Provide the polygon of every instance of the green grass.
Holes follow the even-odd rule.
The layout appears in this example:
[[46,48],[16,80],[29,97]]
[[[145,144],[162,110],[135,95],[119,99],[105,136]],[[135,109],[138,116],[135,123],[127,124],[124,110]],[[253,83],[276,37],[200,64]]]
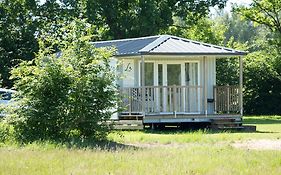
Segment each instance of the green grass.
[[232,132],[214,132],[202,130],[191,132],[169,131],[163,132],[141,132],[143,131],[136,132],[132,132],[128,131],[120,132],[123,137],[119,137],[120,133],[111,134],[109,138],[118,142],[125,143],[165,143],[163,144],[172,143],[188,143],[192,142],[207,143],[211,143],[209,144],[225,141],[229,142],[233,142],[239,140],[262,139],[281,139],[281,116],[253,116],[251,117],[244,117],[244,125],[253,125],[257,126],[257,132],[253,133],[239,132],[234,133]]
[[[58,145],[50,143],[35,143],[20,147],[19,146],[3,145],[0,149],[0,174],[92,174],[158,174],[277,174],[281,174],[281,150],[256,150],[240,149],[232,147],[231,144],[238,140],[243,141],[259,139],[267,139],[276,140],[281,138],[281,117],[277,116],[268,116],[256,117],[245,117],[245,124],[256,124],[258,132],[254,133],[232,133],[228,132],[216,133],[206,131],[186,132],[132,132],[126,131],[119,133],[110,134],[109,138],[113,141],[110,145],[93,148],[69,148],[65,145]],[[148,147],[136,147],[144,145]]]

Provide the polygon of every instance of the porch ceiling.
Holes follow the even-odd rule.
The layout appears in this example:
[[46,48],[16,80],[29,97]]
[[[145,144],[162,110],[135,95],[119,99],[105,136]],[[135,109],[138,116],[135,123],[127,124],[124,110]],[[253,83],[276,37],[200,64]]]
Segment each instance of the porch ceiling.
[[116,56],[120,57],[124,56],[143,55],[200,55],[209,56],[207,55],[226,56],[242,56],[247,54],[247,52],[242,51],[204,43],[187,39],[174,36],[166,35],[157,35],[159,36],[154,36],[137,38],[125,39],[106,41],[92,42],[97,47],[116,47],[117,51]]

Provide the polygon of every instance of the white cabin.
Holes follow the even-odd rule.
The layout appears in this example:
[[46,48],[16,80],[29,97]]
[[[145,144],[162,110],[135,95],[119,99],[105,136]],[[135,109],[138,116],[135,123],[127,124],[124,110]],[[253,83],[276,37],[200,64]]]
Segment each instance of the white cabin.
[[[204,43],[169,35],[160,35],[155,36],[107,41],[94,42],[96,47],[116,47],[117,51],[115,56],[121,64],[121,68],[119,70],[123,77],[118,82],[121,92],[124,96],[123,102],[125,109],[117,115],[119,119],[133,118],[142,119],[144,124],[167,123],[196,122],[208,122],[217,118],[229,118],[240,122],[243,114],[242,81],[242,57],[246,52]],[[239,86],[216,86],[216,59],[221,58],[234,57],[239,58],[240,66]]]

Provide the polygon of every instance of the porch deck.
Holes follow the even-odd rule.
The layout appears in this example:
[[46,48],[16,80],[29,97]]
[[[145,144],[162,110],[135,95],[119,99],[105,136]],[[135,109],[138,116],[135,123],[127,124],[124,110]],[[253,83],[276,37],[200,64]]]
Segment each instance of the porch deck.
[[180,115],[160,115],[146,116],[143,118],[143,122],[144,124],[161,123],[191,123],[202,122],[211,123],[215,120],[221,120],[226,119],[236,122],[242,123],[242,119],[241,115],[235,114],[211,114],[207,115],[201,114],[194,115],[190,114],[182,114]]
[[207,124],[206,126],[216,129],[242,129],[242,110],[241,99],[242,97],[240,93],[239,86],[214,86],[213,89],[212,98],[208,99],[201,86],[145,86],[143,87],[133,87],[123,88],[120,90],[124,98],[123,99],[124,110],[119,115],[119,121],[126,120],[137,121],[137,122],[141,121],[144,127],[149,126],[152,128],[159,128],[167,126],[184,126],[184,124],[193,123],[203,123]]
[[136,118],[132,119],[131,116],[126,116],[121,120],[117,120],[113,121],[114,129],[129,130],[142,130],[148,126],[152,129],[163,129],[166,127],[180,128],[185,127],[192,127],[196,126],[205,127],[217,130],[221,129],[225,130],[226,129],[238,129],[240,130],[244,128],[242,125],[242,119],[240,115],[229,114],[221,115],[223,114],[211,115],[203,115],[197,114],[199,115],[177,115],[176,117],[173,115],[154,115],[148,116],[142,117],[144,116],[139,116]]
[[123,103],[125,109],[119,115],[119,119],[128,119],[143,120],[143,123],[163,123],[186,122],[209,122],[214,119],[226,118],[235,120],[236,121],[241,121],[241,110],[239,90],[239,86],[215,86],[213,89],[213,98],[207,99],[204,95],[202,86],[146,86],[144,87],[130,87],[121,89],[121,92],[124,98]]

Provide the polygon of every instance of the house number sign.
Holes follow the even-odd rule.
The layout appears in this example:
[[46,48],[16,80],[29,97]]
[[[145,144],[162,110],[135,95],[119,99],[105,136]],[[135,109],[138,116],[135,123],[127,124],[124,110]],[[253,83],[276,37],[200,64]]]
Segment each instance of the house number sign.
[[129,71],[128,72],[132,71],[132,68],[131,63],[128,63],[125,69],[125,71]]

